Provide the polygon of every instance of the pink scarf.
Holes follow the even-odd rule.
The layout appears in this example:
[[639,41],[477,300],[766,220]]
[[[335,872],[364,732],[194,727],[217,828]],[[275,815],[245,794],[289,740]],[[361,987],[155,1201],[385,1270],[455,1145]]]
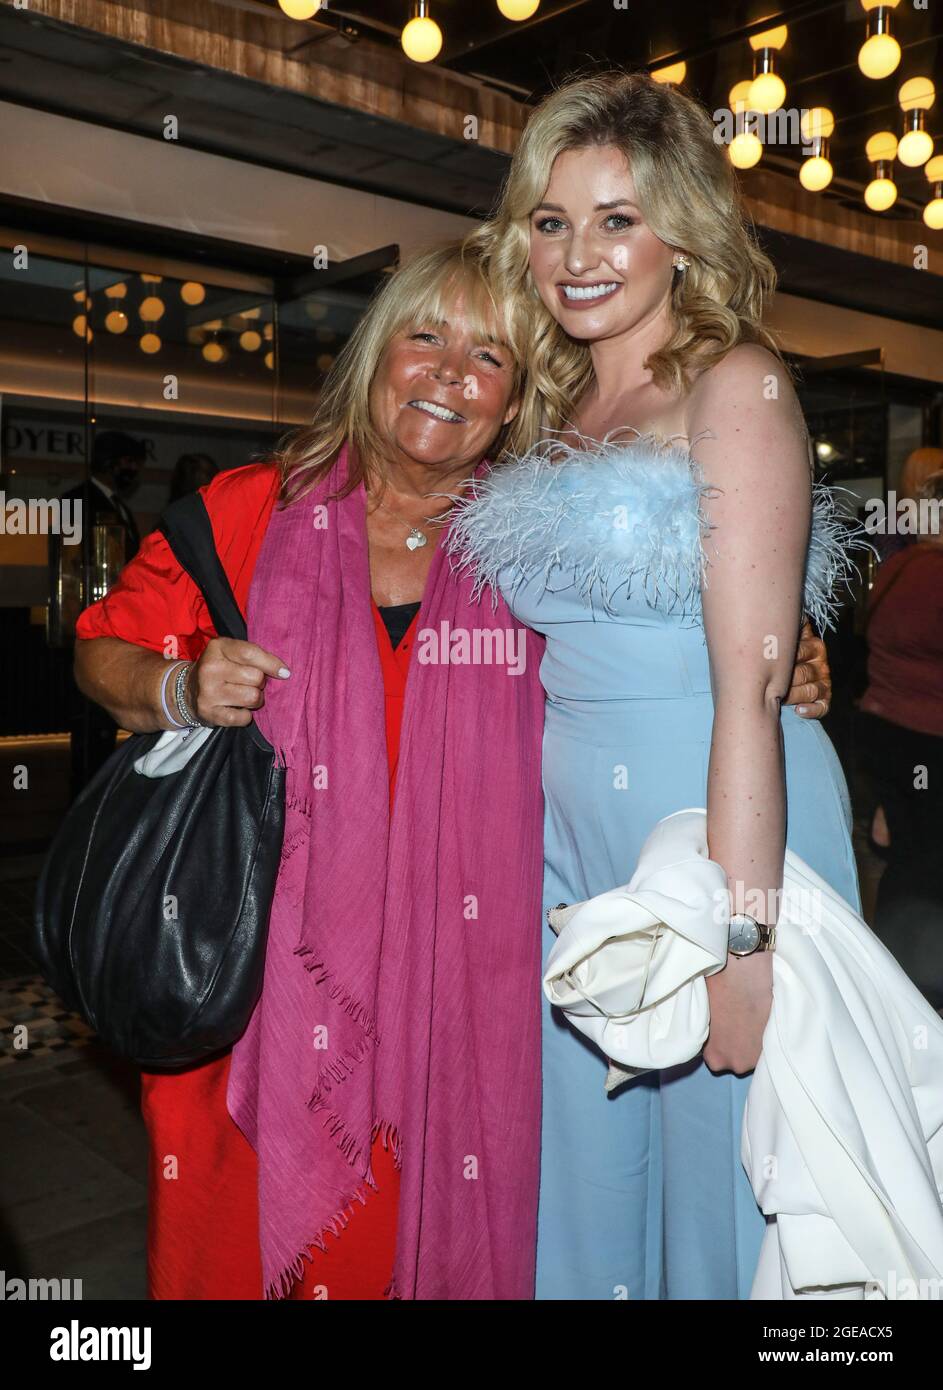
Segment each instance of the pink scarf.
[[[286,768],[286,834],[271,916],[263,993],[246,1032],[233,1051],[228,1109],[258,1154],[260,1233],[265,1297],[284,1296],[309,1250],[340,1234],[352,1202],[368,1200],[372,1138],[392,1146],[402,1177],[391,1297],[412,1299],[527,1299],[533,1296],[539,1144],[542,809],[539,763],[544,700],[537,674],[543,640],[517,625],[504,604],[479,606],[439,545],[427,582],[405,700],[394,810],[390,818],[383,684],[373,619],[362,484],[342,501],[326,501],[348,475],[346,445],[328,478],[302,500],[272,514],[254,574],[248,606],[249,638],[283,658],[293,674],[287,681],[269,680],[257,722]],[[509,641],[527,656],[523,675],[481,658]],[[452,651],[480,658],[463,665],[440,658]],[[479,644],[486,627],[498,635],[493,646]]]

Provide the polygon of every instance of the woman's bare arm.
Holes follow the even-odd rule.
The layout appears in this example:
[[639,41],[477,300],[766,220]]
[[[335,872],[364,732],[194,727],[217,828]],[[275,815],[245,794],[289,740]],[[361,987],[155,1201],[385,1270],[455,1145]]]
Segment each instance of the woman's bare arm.
[[[714,703],[714,722],[708,778],[707,829],[710,856],[725,868],[736,911],[744,911],[764,923],[775,924],[784,863],[786,820],[785,785],[780,707],[790,685],[801,617],[803,578],[811,510],[811,497],[805,425],[788,375],[772,354],[757,345],[742,345],[699,380],[692,394],[689,434],[712,433],[695,447],[706,480],[719,490],[705,505],[711,525],[710,564],[702,597]],[[771,1001],[772,959],[765,951],[742,959],[728,957],[727,967],[708,981],[712,1018],[705,1059],[714,1070],[750,1071],[758,1059]]]
[[[136,732],[148,732],[175,727],[163,716],[159,698],[160,683],[169,663],[161,654],[116,638],[100,637],[76,641],[74,671],[79,690],[90,699],[104,707],[120,727]],[[176,713],[171,691],[170,708]]]
[[[150,732],[175,728],[163,713],[160,698],[161,683],[170,663],[160,654],[118,638],[102,637],[76,641],[74,672],[78,687],[88,698],[103,706],[120,726],[133,732]],[[287,680],[289,674],[280,659],[255,644],[229,638],[213,638],[188,673],[187,696],[191,709],[208,725],[231,726],[249,724],[253,711],[263,705],[265,679],[270,676]],[[170,679],[164,693],[172,714],[179,719]]]

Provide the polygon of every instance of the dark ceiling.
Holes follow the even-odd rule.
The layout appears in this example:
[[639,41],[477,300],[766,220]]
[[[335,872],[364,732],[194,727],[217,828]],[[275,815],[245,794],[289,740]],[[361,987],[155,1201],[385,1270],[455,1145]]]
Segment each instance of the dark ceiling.
[[[779,57],[779,70],[787,85],[787,107],[829,106],[838,123],[832,145],[833,164],[843,177],[865,183],[870,176],[863,148],[869,135],[887,127],[899,133],[901,116],[896,95],[901,81],[910,76],[934,76],[943,89],[943,5],[931,2],[919,10],[907,0],[893,13],[893,30],[903,50],[900,66],[893,75],[877,82],[864,77],[857,66],[857,52],[865,37],[865,14],[858,0],[663,0],[630,0],[617,10],[614,0],[543,0],[531,21],[514,22],[503,19],[494,0],[431,0],[431,13],[444,33],[444,45],[437,63],[532,101],[566,73],[605,66],[648,67],[685,59],[688,69],[685,87],[713,110],[725,104],[732,84],[752,75],[748,35],[784,22],[790,36]],[[395,45],[409,8],[404,0],[330,0],[316,22],[357,27],[366,35]],[[901,170],[901,190],[912,185],[921,201],[927,201],[924,175]],[[942,89],[928,122],[931,134],[943,134]]]
[[[791,26],[779,69],[787,85],[787,106],[830,105],[838,122],[831,152],[837,178],[825,197],[840,199],[867,216],[860,192],[870,172],[862,151],[867,136],[882,128],[901,130],[895,92],[907,75],[930,75],[941,91],[927,126],[937,138],[943,131],[942,6],[918,10],[905,0],[895,12],[895,31],[904,50],[898,73],[877,83],[864,78],[856,65],[865,22],[859,0],[801,0],[763,5],[752,0],[629,0],[627,9],[615,9],[614,0],[543,0],[535,20],[516,25],[500,17],[494,0],[432,0],[432,10],[446,37],[440,64],[530,101],[564,73],[617,64],[632,68],[683,57],[688,63],[687,88],[713,110],[725,103],[732,83],[751,75],[747,34],[778,20]],[[508,162],[501,153],[191,63],[5,5],[0,10],[0,98],[160,139],[162,114],[175,111],[193,147],[466,215],[484,215],[492,203]],[[782,289],[936,327],[943,323],[941,278],[759,228],[781,272]],[[289,26],[294,57],[364,37],[399,48],[399,31],[408,13],[407,0],[331,0],[314,22]],[[929,189],[922,170],[897,169],[901,198],[881,219],[913,226],[916,241],[928,235],[919,217]],[[800,155],[784,147],[763,157],[778,170],[794,167]],[[217,0],[259,10],[275,9],[275,0]]]

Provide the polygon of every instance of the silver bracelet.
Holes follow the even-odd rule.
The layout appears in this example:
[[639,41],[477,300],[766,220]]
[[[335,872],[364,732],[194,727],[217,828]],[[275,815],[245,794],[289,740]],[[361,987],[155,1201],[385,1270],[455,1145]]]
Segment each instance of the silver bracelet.
[[179,713],[188,727],[204,727],[203,721],[192,712],[187,702],[185,692],[185,686],[189,669],[194,663],[190,661],[186,661],[178,672],[176,677],[174,691],[175,702]]
[[166,697],[166,688],[171,675],[181,664],[185,665],[190,663],[177,661],[168,664],[161,681],[160,694],[160,701],[163,712],[168,722],[178,729],[187,728],[186,724],[176,719],[169,708]]

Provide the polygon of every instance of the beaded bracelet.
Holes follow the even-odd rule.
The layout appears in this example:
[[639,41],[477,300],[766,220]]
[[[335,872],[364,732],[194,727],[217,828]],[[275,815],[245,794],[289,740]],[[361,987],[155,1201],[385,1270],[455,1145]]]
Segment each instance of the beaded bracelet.
[[162,678],[160,690],[160,700],[163,712],[169,723],[178,729],[188,728],[187,724],[176,719],[169,709],[166,697],[166,687],[171,674],[182,665],[189,665],[188,661],[178,661],[169,664]]

